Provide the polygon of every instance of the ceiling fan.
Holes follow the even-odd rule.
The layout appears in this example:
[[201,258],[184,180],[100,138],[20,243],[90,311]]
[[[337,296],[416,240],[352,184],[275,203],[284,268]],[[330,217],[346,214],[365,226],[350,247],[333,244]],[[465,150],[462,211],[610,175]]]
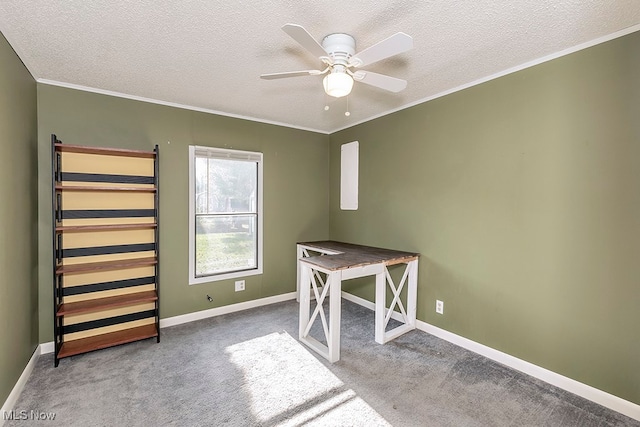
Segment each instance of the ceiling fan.
[[347,34],[341,33],[330,34],[322,39],[322,44],[318,43],[304,27],[296,24],[285,24],[282,28],[286,33],[308,51],[319,58],[326,67],[322,70],[309,70],[263,74],[259,77],[267,80],[310,75],[326,75],[323,80],[324,91],[330,96],[338,98],[348,95],[352,89],[354,81],[360,82],[392,92],[399,92],[406,88],[407,84],[406,80],[372,72],[358,69],[359,68],[401,53],[410,50],[413,46],[413,38],[405,33],[399,32],[356,54],[355,49],[356,45],[353,37]]

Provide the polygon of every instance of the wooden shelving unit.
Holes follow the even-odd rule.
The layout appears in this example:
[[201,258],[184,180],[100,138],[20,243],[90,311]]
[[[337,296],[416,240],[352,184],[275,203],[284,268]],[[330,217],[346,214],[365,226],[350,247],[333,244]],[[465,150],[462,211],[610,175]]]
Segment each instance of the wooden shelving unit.
[[159,237],[158,146],[152,151],[144,151],[91,147],[63,144],[52,134],[52,193],[55,367],[59,364],[60,359],[113,346],[155,337],[159,343]]

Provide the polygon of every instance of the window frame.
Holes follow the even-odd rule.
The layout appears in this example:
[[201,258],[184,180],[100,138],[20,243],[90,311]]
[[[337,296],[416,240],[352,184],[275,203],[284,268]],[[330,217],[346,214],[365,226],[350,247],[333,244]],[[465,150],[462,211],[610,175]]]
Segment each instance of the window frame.
[[[205,146],[189,145],[189,268],[189,285],[205,283],[263,274],[263,157],[263,153]],[[249,161],[257,163],[257,216],[256,220],[257,234],[256,248],[257,252],[257,267],[249,269],[215,274],[200,277],[196,276],[196,260],[195,249],[196,227],[195,188],[195,164],[196,157],[205,157],[202,153],[206,153],[206,157],[224,160],[230,160]]]

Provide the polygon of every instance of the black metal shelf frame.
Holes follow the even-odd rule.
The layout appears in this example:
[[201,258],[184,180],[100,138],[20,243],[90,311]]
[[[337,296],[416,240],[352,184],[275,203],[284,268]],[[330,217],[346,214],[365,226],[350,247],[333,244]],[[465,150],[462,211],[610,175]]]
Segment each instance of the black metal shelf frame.
[[[154,318],[157,342],[160,342],[159,282],[159,148],[157,144],[152,152],[138,152],[130,151],[132,157],[139,157],[153,159],[153,176],[140,176],[115,174],[70,172],[62,170],[62,152],[75,152],[87,155],[110,155],[110,149],[75,146],[64,146],[53,133],[51,137],[52,181],[52,203],[53,303],[54,321],[55,367],[59,364],[61,350],[67,356],[86,352],[74,341],[73,351],[63,351],[65,340],[65,334],[84,331],[149,318]],[[72,248],[63,248],[64,234],[63,220],[96,218],[100,219],[145,218],[153,218],[153,242]],[[89,256],[135,253],[153,252],[155,260],[153,267],[153,276],[137,277],[121,280],[114,280],[69,287],[64,287],[65,273],[59,269],[65,259]],[[153,310],[144,309],[121,315],[109,315],[81,323],[65,324],[64,315],[59,309],[63,305],[65,297],[88,295],[96,292],[122,290],[133,287],[153,284],[156,296]],[[149,185],[153,196],[153,209],[110,209],[64,210],[62,194],[64,190],[63,183],[76,182],[108,184]],[[88,347],[87,352],[110,346],[101,342],[93,348]],[[113,150],[113,155],[128,156],[127,150]],[[112,345],[135,340],[120,340]],[[101,232],[109,232],[108,224]],[[125,226],[135,230],[135,224]],[[76,229],[75,234],[84,232]],[[123,230],[115,226],[113,230]]]

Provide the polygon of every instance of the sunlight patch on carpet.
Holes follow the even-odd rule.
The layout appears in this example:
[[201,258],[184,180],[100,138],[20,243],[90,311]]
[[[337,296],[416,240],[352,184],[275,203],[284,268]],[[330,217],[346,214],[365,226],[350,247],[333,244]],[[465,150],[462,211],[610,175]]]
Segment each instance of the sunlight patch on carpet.
[[313,356],[299,343],[285,332],[271,334],[227,347],[225,351],[229,356],[230,361],[242,372],[244,379],[241,389],[248,396],[253,414],[258,422],[263,423],[294,426],[303,424],[387,426],[391,425],[353,391]]

